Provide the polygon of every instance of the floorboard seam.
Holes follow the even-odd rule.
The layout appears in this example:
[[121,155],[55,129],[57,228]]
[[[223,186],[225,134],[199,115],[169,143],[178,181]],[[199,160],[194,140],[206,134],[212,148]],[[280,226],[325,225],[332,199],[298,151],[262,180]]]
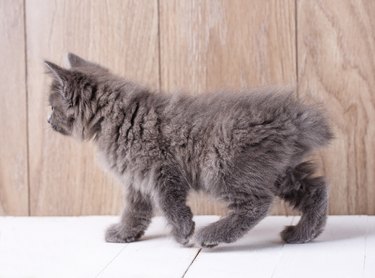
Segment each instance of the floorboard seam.
[[[276,264],[275,265],[271,274],[271,278],[273,278],[275,274],[280,262],[282,259],[284,252],[283,252],[286,245],[284,242],[283,245],[280,251],[280,255]],[[292,216],[292,218],[289,224],[289,225],[293,225],[294,223],[293,224],[295,217],[296,216]]]
[[95,277],[97,278],[98,277],[102,274],[115,259],[121,254],[124,249],[126,249],[127,246],[124,246],[109,262],[103,267]]
[[366,275],[366,261],[367,245],[367,241],[369,229],[369,219],[367,215],[366,217],[366,228],[365,237],[364,248],[364,252],[363,269],[363,275],[361,276],[365,277]]
[[200,253],[202,249],[200,248],[197,253],[194,257],[190,264],[188,266],[184,273],[183,272],[182,278],[184,278],[190,268]]

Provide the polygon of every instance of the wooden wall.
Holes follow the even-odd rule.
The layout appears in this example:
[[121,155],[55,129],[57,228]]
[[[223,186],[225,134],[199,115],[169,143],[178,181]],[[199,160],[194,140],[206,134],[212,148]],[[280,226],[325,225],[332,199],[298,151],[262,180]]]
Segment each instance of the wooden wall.
[[[375,214],[375,0],[190,0],[183,1],[173,0],[86,0],[82,1],[66,0],[0,0],[0,62],[0,90],[3,98],[0,104],[0,215],[77,215],[118,213],[122,204],[120,186],[96,164],[93,145],[82,144],[51,132],[46,121],[49,110],[47,103],[47,89],[49,81],[44,72],[42,61],[48,59],[64,65],[66,51],[70,51],[108,66],[115,72],[162,90],[188,90],[194,95],[206,90],[231,89],[268,85],[295,86],[298,97],[312,101],[324,102],[329,112],[336,136],[330,147],[313,156],[322,164],[321,170],[330,180],[330,214]],[[190,201],[194,211],[201,214],[224,213],[223,206],[195,194]],[[281,203],[276,203],[274,213],[281,214],[291,212]]]
[[0,107],[0,215],[8,214],[21,215],[26,215],[29,213],[28,208],[28,197],[29,193],[28,174],[28,152],[27,109],[26,70],[25,55],[24,8],[22,0],[8,0],[6,1],[0,0],[0,59],[1,63],[0,70],[0,92],[1,96]]

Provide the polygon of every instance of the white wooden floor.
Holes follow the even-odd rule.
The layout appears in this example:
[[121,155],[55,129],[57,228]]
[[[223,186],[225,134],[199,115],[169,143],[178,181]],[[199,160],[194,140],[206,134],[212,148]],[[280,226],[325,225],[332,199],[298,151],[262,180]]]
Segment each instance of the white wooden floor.
[[[103,239],[104,230],[110,224],[117,221],[117,217],[92,216],[94,217],[34,217],[30,218],[10,217],[0,217],[0,277],[163,277],[255,277],[259,278],[266,277],[326,277],[355,278],[360,277],[375,278],[375,216],[330,216],[325,231],[315,242],[301,245],[284,245],[278,235],[284,226],[297,221],[297,218],[287,217],[268,217],[242,239],[234,244],[220,246],[214,249],[184,248],[175,243],[168,233],[168,229],[163,218],[155,218],[142,241],[128,244],[105,243]],[[216,220],[216,216],[202,216],[194,218],[198,227]]]

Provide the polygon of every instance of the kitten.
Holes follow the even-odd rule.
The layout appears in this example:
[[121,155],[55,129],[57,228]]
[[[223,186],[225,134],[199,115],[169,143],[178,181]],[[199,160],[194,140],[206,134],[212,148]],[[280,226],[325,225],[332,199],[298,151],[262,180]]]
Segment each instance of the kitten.
[[195,235],[195,242],[201,247],[213,247],[221,243],[235,242],[265,217],[275,196],[281,197],[303,213],[298,225],[286,227],[281,234],[282,239],[289,243],[301,243],[311,241],[321,233],[326,221],[327,207],[327,189],[323,177],[312,177],[315,171],[313,163],[303,161],[304,156],[317,147],[326,145],[333,135],[321,109],[305,105],[293,97],[291,92],[259,91],[227,94],[223,93],[195,96],[158,94],[115,75],[102,66],[87,61],[73,54],[67,54],[71,69],[65,69],[50,62],[44,62],[53,78],[49,100],[53,111],[48,121],[55,131],[84,140],[93,140],[109,168],[127,188],[126,205],[119,223],[109,227],[105,237],[108,242],[131,242],[140,238],[150,223],[154,206],[158,206],[171,226],[174,239],[186,246],[194,232],[193,214],[186,204],[187,195],[190,190],[203,191],[226,202],[230,211],[228,215],[198,231]]

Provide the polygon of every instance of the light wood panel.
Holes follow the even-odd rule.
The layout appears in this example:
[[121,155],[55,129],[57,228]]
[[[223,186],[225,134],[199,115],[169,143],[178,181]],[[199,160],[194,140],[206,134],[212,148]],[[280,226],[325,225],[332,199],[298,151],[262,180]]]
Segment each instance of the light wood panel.
[[336,138],[328,149],[320,153],[320,160],[324,166],[324,170],[330,181],[330,214],[375,214],[375,206],[375,110],[375,1],[341,1],[337,0],[323,1],[300,0],[298,4],[298,61],[299,91],[301,96],[319,102],[323,102],[329,111],[335,130]]
[[120,204],[120,187],[109,175],[105,175],[96,161],[92,146],[88,144],[83,145],[53,132],[49,128],[46,120],[50,109],[47,105],[47,90],[50,80],[44,73],[42,59],[48,59],[61,64],[67,51],[71,51],[107,66],[116,72],[135,80],[147,83],[157,88],[159,83],[158,66],[158,43],[157,39],[158,29],[157,6],[156,0],[130,1],[116,0],[108,1],[94,0],[76,1],[70,0],[58,1],[26,0],[29,86],[30,169],[31,215],[69,215],[118,213]]
[[[163,90],[177,90],[184,89],[194,94],[208,90],[225,89],[238,89],[246,87],[255,87],[269,84],[295,86],[296,82],[295,20],[295,8],[294,1],[250,1],[244,0],[180,1],[160,0],[160,42],[161,86]],[[199,196],[193,199],[191,203],[195,212],[208,214],[213,213],[224,213],[222,207]],[[284,207],[279,204],[274,212],[279,213],[285,212]]]
[[0,32],[1,36],[0,51],[0,60],[2,65],[0,68],[0,90],[2,98],[0,104],[0,215],[28,215],[28,206],[27,139],[26,116],[26,97],[25,74],[25,60],[24,51],[25,47],[24,34],[24,8],[22,0],[2,0],[0,3]]
[[[328,109],[337,135],[331,146],[315,156],[330,182],[330,214],[375,214],[375,68],[375,1],[335,0],[265,0],[191,0],[187,1],[169,0],[113,0],[109,1],[37,0],[0,0],[0,59],[4,65],[0,70],[0,89],[3,99],[0,104],[0,214],[28,215],[29,197],[31,215],[69,215],[118,213],[121,203],[121,190],[117,182],[97,164],[92,145],[79,143],[51,131],[45,121],[49,112],[47,100],[49,78],[44,74],[43,59],[48,59],[64,65],[66,52],[71,51],[105,65],[122,75],[165,91],[186,90],[195,95],[205,91],[274,85],[296,86],[298,77],[299,98],[322,102]],[[224,206],[194,194],[190,199],[194,212],[202,214],[221,214],[225,212]],[[290,213],[282,204],[277,203],[274,212],[278,214]],[[27,55],[28,87],[25,86],[25,59]],[[30,180],[28,189],[28,145],[29,151]],[[24,23],[24,2],[26,11]]]

